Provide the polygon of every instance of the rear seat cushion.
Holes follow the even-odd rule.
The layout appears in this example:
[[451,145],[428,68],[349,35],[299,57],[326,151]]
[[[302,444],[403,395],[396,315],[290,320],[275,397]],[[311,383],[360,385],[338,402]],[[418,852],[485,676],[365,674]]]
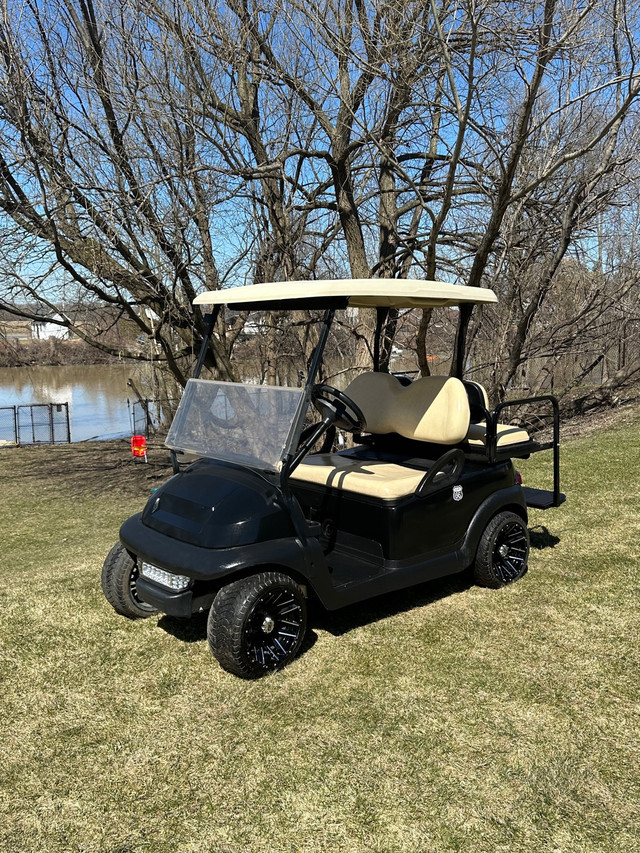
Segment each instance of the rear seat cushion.
[[[470,401],[471,415],[471,423],[466,437],[469,444],[478,447],[486,446],[486,423],[484,419],[486,415],[481,409],[489,409],[488,396],[483,386],[475,382],[464,380],[464,385]],[[515,426],[497,424],[497,447],[505,447],[530,441],[530,437],[525,430]]]
[[345,392],[362,410],[366,420],[366,430],[374,434],[396,433],[408,439],[443,444],[455,444],[463,440],[467,434],[470,423],[470,413],[467,395],[462,382],[456,378],[433,376],[420,378],[405,387],[394,376],[385,373],[363,373],[350,383]]
[[[506,425],[497,425],[497,447],[504,447],[524,442],[530,441],[530,437],[526,431],[516,426]],[[476,424],[471,424],[467,436],[467,440],[470,445],[484,447],[486,443],[486,423],[478,423]]]

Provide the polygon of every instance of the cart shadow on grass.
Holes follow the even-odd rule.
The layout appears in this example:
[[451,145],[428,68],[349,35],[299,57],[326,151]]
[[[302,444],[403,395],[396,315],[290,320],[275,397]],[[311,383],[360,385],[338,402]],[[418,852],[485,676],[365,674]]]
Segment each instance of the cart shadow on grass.
[[[455,594],[462,593],[474,585],[472,571],[466,571],[458,575],[426,582],[420,585],[387,594],[363,603],[356,604],[334,611],[327,611],[318,602],[313,602],[309,607],[307,632],[298,656],[303,655],[313,647],[318,639],[317,630],[326,632],[335,637],[339,637],[361,627],[431,604]],[[204,642],[207,637],[207,613],[195,614],[189,619],[182,619],[164,615],[158,621],[158,628],[184,642]]]
[[[316,630],[324,631],[337,638],[359,628],[422,607],[428,606],[448,597],[465,592],[474,586],[473,571],[469,569],[461,573],[429,581],[422,584],[333,611],[326,610],[317,603],[309,609],[309,627],[299,654],[302,655],[314,646],[318,638]],[[207,612],[192,615],[191,619],[182,619],[164,615],[158,621],[158,628],[184,642],[203,642],[207,635]],[[539,551],[555,547],[561,540],[542,524],[530,529],[531,548]]]
[[530,540],[530,544],[531,548],[540,551],[549,548],[554,548],[561,541],[559,537],[551,533],[547,527],[543,525],[538,525],[533,528],[529,528]]
[[[475,585],[472,566],[460,573],[433,580],[335,611],[328,611],[319,606],[311,609],[309,619],[311,627],[326,631],[334,636],[340,636],[365,625],[374,623],[393,616],[435,603],[441,600],[467,591]],[[562,540],[553,534],[543,524],[529,530],[530,536],[531,548],[540,551],[554,547]]]

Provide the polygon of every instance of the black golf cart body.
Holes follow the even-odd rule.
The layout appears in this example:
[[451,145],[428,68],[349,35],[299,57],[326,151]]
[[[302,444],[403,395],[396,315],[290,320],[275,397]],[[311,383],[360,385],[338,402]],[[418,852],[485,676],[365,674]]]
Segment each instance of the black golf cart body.
[[[319,338],[303,388],[281,388],[199,380],[206,340],[193,379],[189,381],[166,442],[173,452],[195,457],[152,495],[142,513],[127,520],[120,529],[119,561],[126,551],[129,593],[143,615],[157,611],[184,618],[211,607],[209,641],[223,667],[249,678],[288,662],[298,650],[307,621],[302,598],[315,597],[329,610],[476,566],[476,579],[489,586],[500,586],[518,578],[526,570],[528,553],[527,506],[556,507],[565,499],[559,489],[559,430],[557,401],[551,397],[536,398],[550,412],[554,437],[544,444],[533,439],[522,429],[497,423],[502,406],[490,411],[483,388],[455,377],[423,377],[412,382],[375,370],[356,377],[344,393],[316,382],[334,313],[349,306],[378,308],[375,361],[387,309],[496,302],[493,292],[432,282],[351,280],[258,285],[204,294],[195,302],[215,306],[208,323],[211,334],[221,304],[244,310],[323,309]],[[553,450],[553,490],[547,491],[523,489],[511,460],[545,449]],[[354,447],[332,453],[331,436],[335,424],[354,433]],[[306,425],[315,402],[321,421]],[[242,631],[261,635],[243,646]],[[286,601],[289,609],[279,618],[277,601]],[[287,640],[287,625],[295,625],[295,640]],[[310,453],[325,436],[324,452]],[[111,554],[111,574],[120,572]],[[294,607],[293,623],[284,618]],[[245,605],[250,590],[255,604]]]

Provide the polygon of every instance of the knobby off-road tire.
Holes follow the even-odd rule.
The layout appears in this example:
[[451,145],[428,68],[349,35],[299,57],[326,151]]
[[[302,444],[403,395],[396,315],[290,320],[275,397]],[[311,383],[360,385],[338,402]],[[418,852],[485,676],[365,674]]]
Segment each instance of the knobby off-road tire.
[[222,667],[229,672],[245,679],[258,678],[270,671],[284,667],[295,657],[302,643],[307,628],[307,605],[302,589],[291,577],[279,572],[263,572],[228,584],[218,592],[210,609],[207,626],[207,637],[212,652]]
[[141,600],[137,594],[135,584],[138,573],[136,561],[126,550],[119,541],[114,546],[107,556],[103,565],[101,582],[103,592],[108,602],[118,614],[131,618],[146,618],[159,612],[156,608]]
[[474,564],[474,576],[477,584],[494,589],[502,587],[519,579],[526,572],[529,552],[529,534],[525,521],[514,512],[504,511],[495,516],[488,524],[483,533],[478,547]]

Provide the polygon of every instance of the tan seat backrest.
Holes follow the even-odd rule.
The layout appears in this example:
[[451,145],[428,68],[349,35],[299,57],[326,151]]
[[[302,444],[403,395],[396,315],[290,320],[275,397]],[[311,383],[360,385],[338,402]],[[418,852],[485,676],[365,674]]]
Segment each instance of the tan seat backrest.
[[470,426],[470,413],[467,395],[462,382],[456,378],[435,376],[419,378],[407,386],[402,385],[394,376],[384,373],[365,373],[357,377],[350,383],[345,392],[361,409],[365,417],[367,431],[376,434],[397,433],[405,438],[442,444],[456,444],[464,439]]

